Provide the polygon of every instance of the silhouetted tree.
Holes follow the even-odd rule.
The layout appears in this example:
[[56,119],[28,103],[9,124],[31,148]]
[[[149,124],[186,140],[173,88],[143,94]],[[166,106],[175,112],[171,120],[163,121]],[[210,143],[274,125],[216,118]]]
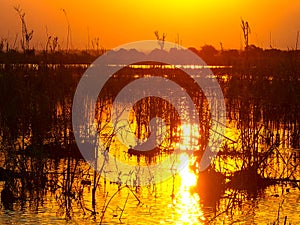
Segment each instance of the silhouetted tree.
[[243,31],[245,45],[245,49],[247,49],[249,45],[249,35],[251,32],[250,27],[248,22],[243,20],[242,18],[241,21],[241,27]]
[[202,46],[200,51],[199,52],[200,55],[210,57],[215,56],[218,52],[218,50],[214,49],[216,48],[211,45],[205,45],[203,46]]
[[160,36],[158,31],[155,31],[154,33],[158,41],[159,47],[160,45],[160,47],[162,51],[164,47],[165,37],[166,39],[166,34],[164,33],[163,32],[162,36]]
[[194,53],[198,55],[199,53],[199,52],[196,48],[192,47],[187,48]]
[[18,6],[14,7],[15,10],[18,14],[22,24],[22,35],[21,46],[24,53],[29,52],[30,48],[30,42],[33,36],[33,30],[29,31],[28,31],[25,19],[25,13],[23,11],[20,7],[21,6]]

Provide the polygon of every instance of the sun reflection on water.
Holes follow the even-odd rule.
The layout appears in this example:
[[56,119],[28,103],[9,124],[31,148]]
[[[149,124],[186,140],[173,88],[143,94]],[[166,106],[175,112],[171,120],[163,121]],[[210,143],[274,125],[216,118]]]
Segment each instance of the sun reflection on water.
[[199,224],[204,223],[205,219],[203,212],[199,205],[200,199],[199,194],[191,192],[191,188],[195,186],[197,182],[197,177],[195,173],[189,168],[189,164],[190,164],[192,160],[187,154],[183,154],[179,157],[181,162],[189,162],[179,173],[181,180],[181,184],[178,192],[176,198],[175,202],[177,205],[177,212],[180,216],[176,224]]

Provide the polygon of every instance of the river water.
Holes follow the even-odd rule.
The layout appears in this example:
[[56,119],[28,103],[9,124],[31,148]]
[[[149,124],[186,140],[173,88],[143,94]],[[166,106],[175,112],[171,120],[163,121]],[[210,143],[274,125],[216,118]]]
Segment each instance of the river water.
[[[195,188],[197,181],[197,175],[187,166],[175,173],[173,177],[163,182],[152,186],[135,188],[131,187],[119,186],[103,179],[99,183],[96,196],[96,214],[92,214],[92,188],[90,184],[84,185],[74,182],[73,186],[74,192],[82,190],[82,195],[77,194],[71,201],[68,211],[66,208],[66,202],[59,186],[63,183],[57,182],[58,187],[55,191],[51,190],[50,185],[46,189],[39,192],[35,192],[33,196],[28,193],[26,199],[14,201],[13,209],[8,210],[3,207],[0,210],[0,218],[1,224],[99,224],[101,220],[102,212],[106,209],[101,224],[223,224],[272,224],[279,218],[280,224],[284,222],[286,215],[288,223],[295,224],[299,224],[300,218],[300,192],[298,188],[289,184],[284,184],[271,186],[260,192],[257,196],[253,197],[242,191],[238,192],[233,190],[227,189],[219,201],[214,206],[200,197],[204,194],[198,192]],[[62,160],[56,172],[64,171],[62,166],[67,163]],[[86,163],[82,162],[79,165],[83,168],[87,168]],[[182,154],[181,158],[187,159],[188,155]],[[88,180],[92,181],[93,172],[91,173]],[[3,182],[1,182],[1,190],[3,187]],[[109,198],[113,199],[108,203]]]
[[[1,91],[7,100],[12,92],[17,98],[12,101],[8,101],[6,105],[9,110],[0,109],[4,120],[9,117],[11,123],[3,123],[6,127],[1,132],[1,167],[8,166],[12,170],[24,172],[22,176],[34,171],[29,180],[18,177],[11,184],[15,197],[12,207],[6,208],[3,204],[0,210],[0,224],[110,224],[175,224],[179,225],[192,224],[300,224],[300,197],[298,159],[294,159],[291,146],[277,145],[278,152],[268,158],[264,173],[267,177],[286,178],[290,179],[261,189],[254,193],[245,188],[239,189],[227,187],[218,195],[211,189],[202,190],[200,186],[204,185],[210,181],[201,178],[195,166],[196,157],[188,152],[189,146],[183,146],[183,151],[174,156],[179,164],[189,162],[179,170],[167,171],[172,174],[167,180],[146,186],[139,186],[111,181],[102,173],[98,182],[94,183],[94,171],[89,164],[82,159],[62,157],[58,159],[33,157],[17,153],[24,150],[37,140],[32,137],[44,138],[42,143],[46,145],[55,141],[68,145],[71,131],[70,118],[70,102],[74,95],[74,90],[83,71],[65,71],[71,68],[62,68],[64,77],[55,67],[53,82],[49,77],[43,77],[49,83],[43,87],[44,80],[40,83],[35,73],[38,68],[30,69],[25,76],[23,71],[17,71],[15,80],[11,81],[10,77],[0,82],[8,82],[12,82],[16,87]],[[214,162],[215,170],[226,174],[240,169],[243,162],[238,156],[233,156],[225,153],[225,157],[217,157]],[[148,164],[160,162],[167,155],[150,157],[151,159],[129,155],[126,149],[116,146],[112,152],[125,162],[135,165],[141,163]],[[242,134],[235,124],[233,129],[226,130],[226,134],[229,140],[236,140]],[[15,135],[15,145],[11,148],[11,143],[5,142],[6,134]],[[38,175],[40,171],[46,176],[45,183],[41,186]],[[258,147],[260,152],[267,150],[265,143],[260,143]],[[6,182],[1,178],[0,185],[0,192],[4,189]],[[54,111],[52,117],[46,117],[50,107]],[[192,139],[192,133],[190,128],[190,132],[185,132],[188,140]],[[278,128],[282,137],[291,135]],[[93,189],[96,185],[96,194],[93,202]],[[191,126],[183,123],[181,129]],[[76,81],[64,78],[70,76]],[[30,113],[35,113],[36,117],[31,117]],[[72,91],[64,89],[70,86]],[[41,72],[49,75],[47,70]],[[47,98],[53,93],[52,99]],[[241,148],[241,142],[236,145]],[[29,111],[29,117],[25,112]]]

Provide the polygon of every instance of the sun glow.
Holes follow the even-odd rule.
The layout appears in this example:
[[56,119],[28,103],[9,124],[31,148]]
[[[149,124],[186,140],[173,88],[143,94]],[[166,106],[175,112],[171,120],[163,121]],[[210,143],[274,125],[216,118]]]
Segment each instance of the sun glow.
[[123,43],[155,38],[153,32],[158,30],[167,34],[167,40],[180,43],[187,47],[199,47],[205,44],[211,44],[218,48],[220,40],[228,48],[239,48],[241,31],[240,26],[240,20],[241,16],[249,21],[253,32],[251,42],[260,47],[269,47],[270,31],[276,40],[276,47],[283,48],[294,45],[294,35],[286,35],[294,32],[299,25],[299,16],[300,2],[296,0],[290,0],[289,4],[278,0],[273,2],[265,1],[245,1],[233,0],[229,1],[211,0],[200,0],[172,1],[168,0],[162,1],[157,0],[147,1],[128,0],[108,1],[91,0],[87,2],[64,0],[49,0],[39,1],[12,0],[8,1],[1,1],[0,20],[8,22],[0,24],[0,37],[9,39],[13,43],[15,34],[20,32],[19,20],[14,11],[12,6],[20,4],[26,13],[26,20],[28,24],[28,29],[33,29],[34,33],[32,43],[36,49],[46,44],[45,28],[46,26],[49,34],[59,37],[59,43],[62,48],[66,48],[67,23],[61,8],[66,10],[72,30],[71,37],[71,44],[76,49],[93,48],[91,43],[95,38],[100,37],[100,46],[107,48],[113,48]]

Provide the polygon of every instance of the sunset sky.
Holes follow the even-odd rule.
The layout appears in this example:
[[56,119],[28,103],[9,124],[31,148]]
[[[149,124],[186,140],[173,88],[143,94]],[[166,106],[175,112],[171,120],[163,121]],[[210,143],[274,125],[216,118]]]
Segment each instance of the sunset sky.
[[17,34],[21,38],[21,24],[17,14],[12,7],[18,5],[26,12],[28,28],[34,30],[32,43],[35,48],[44,48],[46,41],[46,28],[50,36],[59,36],[59,42],[62,48],[66,48],[67,30],[67,23],[62,9],[66,10],[71,28],[72,47],[78,49],[86,49],[89,40],[99,37],[102,46],[106,48],[113,48],[125,43],[141,40],[155,39],[154,30],[167,34],[166,41],[175,42],[179,38],[182,46],[199,48],[205,44],[212,44],[219,50],[222,41],[224,49],[236,48],[240,50],[242,42],[241,18],[249,22],[251,30],[249,43],[265,48],[270,48],[270,38],[273,47],[282,49],[295,48],[297,32],[300,28],[300,0],[294,0],[285,1],[279,0],[198,0],[96,0],[81,1],[77,0],[0,0],[0,38],[7,38],[13,43]]

